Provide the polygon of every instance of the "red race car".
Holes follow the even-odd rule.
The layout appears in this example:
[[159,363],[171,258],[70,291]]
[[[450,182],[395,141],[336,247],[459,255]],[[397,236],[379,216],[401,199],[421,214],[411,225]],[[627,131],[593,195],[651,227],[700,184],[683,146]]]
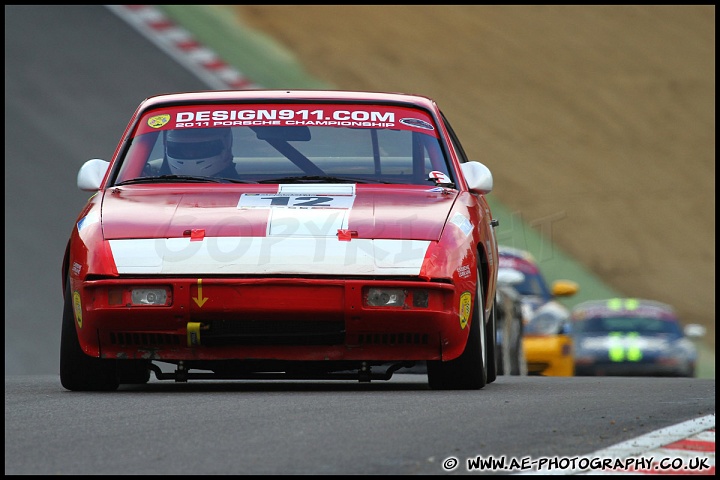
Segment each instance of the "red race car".
[[247,90],[194,92],[160,95],[143,100],[131,119],[111,160],[89,159],[78,172],[78,188],[94,193],[78,216],[63,259],[62,282],[65,298],[61,342],[60,377],[67,390],[116,390],[120,384],[145,384],[153,371],[158,380],[223,379],[328,379],[387,380],[399,369],[425,360],[431,389],[479,389],[496,379],[494,305],[498,259],[495,225],[485,196],[493,187],[492,173],[481,163],[468,160],[452,128],[433,100],[417,95],[340,91]]

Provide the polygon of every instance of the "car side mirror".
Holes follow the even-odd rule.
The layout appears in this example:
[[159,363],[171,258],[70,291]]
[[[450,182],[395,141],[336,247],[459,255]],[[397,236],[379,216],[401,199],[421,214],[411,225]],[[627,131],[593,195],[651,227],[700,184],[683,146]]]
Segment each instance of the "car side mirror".
[[471,162],[462,163],[460,167],[463,175],[470,191],[474,193],[482,194],[486,194],[491,192],[493,188],[493,178],[489,169],[482,163],[475,161],[469,161]]
[[554,296],[561,296],[565,297],[575,295],[579,290],[579,286],[577,283],[567,280],[558,280],[552,283],[552,292]]
[[77,185],[80,190],[87,191],[97,191],[99,188],[107,172],[110,163],[104,160],[98,159],[91,159],[84,163],[80,169],[77,176]]
[[705,336],[706,332],[706,328],[704,326],[697,324],[689,324],[684,327],[684,332],[685,336],[692,339],[696,339]]

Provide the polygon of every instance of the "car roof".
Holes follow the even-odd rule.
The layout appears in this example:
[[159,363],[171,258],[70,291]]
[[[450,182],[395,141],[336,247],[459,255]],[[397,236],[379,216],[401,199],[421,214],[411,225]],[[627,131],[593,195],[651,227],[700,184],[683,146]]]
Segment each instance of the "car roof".
[[281,90],[215,90],[169,93],[150,96],[141,103],[141,108],[153,108],[161,105],[191,103],[229,103],[236,102],[249,103],[256,102],[260,103],[297,102],[362,102],[401,103],[436,111],[437,106],[434,100],[421,95],[401,93],[343,90]]
[[498,251],[500,259],[500,266],[504,268],[511,268],[522,271],[523,273],[536,275],[540,274],[539,266],[531,253],[527,251],[506,246],[498,245]]
[[572,308],[572,314],[574,319],[578,320],[591,317],[613,317],[628,316],[632,317],[643,316],[647,316],[669,320],[677,320],[677,316],[672,306],[665,303],[653,300],[627,297],[617,297],[601,300],[592,300],[583,302],[576,305]]

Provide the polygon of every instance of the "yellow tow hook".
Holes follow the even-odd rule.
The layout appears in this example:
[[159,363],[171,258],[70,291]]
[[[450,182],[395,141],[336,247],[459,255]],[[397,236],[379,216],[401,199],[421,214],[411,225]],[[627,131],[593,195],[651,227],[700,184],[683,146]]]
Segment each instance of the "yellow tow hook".
[[201,346],[201,339],[200,335],[201,323],[199,322],[187,322],[187,343],[188,347]]

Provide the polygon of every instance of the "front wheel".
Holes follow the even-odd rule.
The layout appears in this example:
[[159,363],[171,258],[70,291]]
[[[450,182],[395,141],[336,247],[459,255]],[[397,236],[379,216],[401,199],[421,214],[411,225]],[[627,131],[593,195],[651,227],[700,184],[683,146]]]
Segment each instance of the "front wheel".
[[448,361],[427,361],[428,382],[431,389],[438,390],[467,390],[482,389],[488,382],[488,341],[484,318],[484,301],[482,275],[479,269],[477,269],[477,283],[467,343],[463,352],[458,358]]
[[61,334],[60,357],[60,377],[62,386],[68,390],[75,391],[113,391],[119,387],[116,365],[116,361],[107,359],[94,358],[85,354],[81,349],[75,325],[70,280],[66,284]]

